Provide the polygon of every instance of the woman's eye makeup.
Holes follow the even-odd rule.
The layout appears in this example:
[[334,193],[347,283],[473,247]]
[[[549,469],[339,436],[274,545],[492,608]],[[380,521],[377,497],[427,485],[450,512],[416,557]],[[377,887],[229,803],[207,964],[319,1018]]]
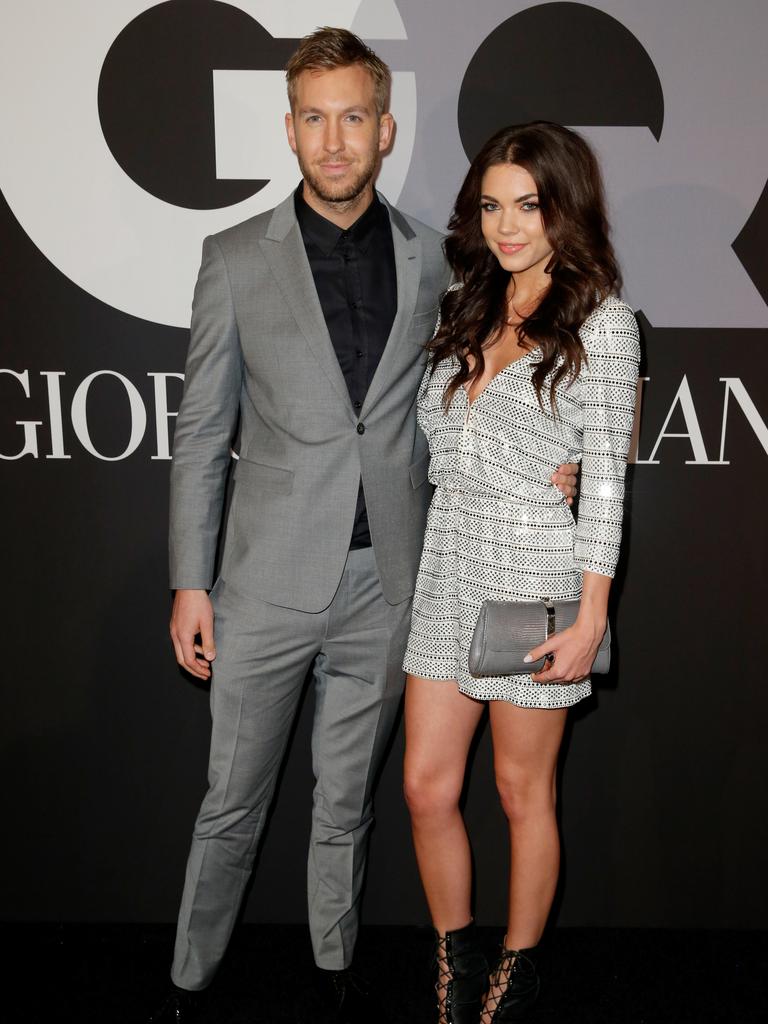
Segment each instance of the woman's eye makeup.
[[[539,210],[539,202],[532,200],[526,200],[520,204],[520,209],[524,212],[533,212]],[[498,203],[490,200],[483,200],[480,205],[481,210],[485,212],[497,212],[500,208]]]

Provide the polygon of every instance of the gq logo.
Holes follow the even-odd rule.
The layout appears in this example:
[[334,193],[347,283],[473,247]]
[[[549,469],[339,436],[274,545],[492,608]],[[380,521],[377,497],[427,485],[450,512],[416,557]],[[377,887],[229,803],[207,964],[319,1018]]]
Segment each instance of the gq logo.
[[[284,137],[282,119],[286,104],[282,67],[298,38],[321,23],[343,25],[371,40],[409,40],[405,48],[389,47],[407,65],[419,61],[419,151],[402,205],[431,224],[444,224],[465,166],[464,162],[499,125],[543,117],[581,128],[598,149],[605,169],[616,242],[625,275],[627,299],[657,326],[768,327],[768,275],[764,255],[768,218],[768,130],[761,82],[768,7],[746,0],[723,0],[703,6],[698,0],[580,3],[483,0],[483,4],[445,5],[443,0],[169,0],[68,0],[6,0],[0,40],[0,127],[3,131],[0,186],[19,222],[41,251],[76,284],[113,307],[153,321],[186,327],[202,237],[275,205],[299,179],[296,164]],[[398,125],[397,142],[383,164],[380,186],[393,202],[399,199],[411,163],[417,122],[415,74],[394,73],[393,109]]]
[[[405,30],[394,0],[243,0],[239,3],[113,0],[104,3],[14,0],[6,4],[0,54],[5,82],[0,94],[0,118],[4,139],[0,186],[13,212],[37,247],[68,277],[92,295],[118,309],[155,322],[187,327],[202,237],[272,207],[294,187],[300,174],[284,135],[283,118],[287,105],[283,67],[299,38],[321,24],[342,25],[367,38],[405,39]],[[411,72],[394,72],[392,107],[398,126],[397,144],[385,160],[379,180],[383,192],[396,202],[405,180],[414,143],[416,114],[415,75]]]

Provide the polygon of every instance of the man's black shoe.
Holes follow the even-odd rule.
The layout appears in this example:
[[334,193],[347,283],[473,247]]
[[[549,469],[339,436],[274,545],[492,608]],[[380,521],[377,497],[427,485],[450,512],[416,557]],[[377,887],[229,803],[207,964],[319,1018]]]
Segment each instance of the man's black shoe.
[[378,1024],[383,1021],[378,1000],[373,998],[368,983],[358,974],[349,968],[336,971],[318,969],[321,986],[321,995],[324,1012],[322,1019],[335,1024]]
[[172,985],[172,988],[159,1008],[148,1020],[147,1024],[190,1024],[201,1019],[201,1009],[203,1001],[203,993],[188,991]]

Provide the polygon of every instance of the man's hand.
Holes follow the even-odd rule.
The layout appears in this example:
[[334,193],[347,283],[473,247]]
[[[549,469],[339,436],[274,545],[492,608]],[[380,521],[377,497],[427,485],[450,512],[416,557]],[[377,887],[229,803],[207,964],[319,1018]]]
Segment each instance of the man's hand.
[[560,465],[550,478],[552,483],[566,496],[567,503],[569,506],[573,504],[573,500],[577,492],[577,474],[580,468],[578,464],[570,463]]
[[[208,680],[211,676],[210,664],[216,656],[214,640],[214,619],[213,608],[207,592],[203,589],[177,589],[173,605],[170,626],[170,632],[178,664],[200,680]],[[194,643],[199,633],[201,644]]]

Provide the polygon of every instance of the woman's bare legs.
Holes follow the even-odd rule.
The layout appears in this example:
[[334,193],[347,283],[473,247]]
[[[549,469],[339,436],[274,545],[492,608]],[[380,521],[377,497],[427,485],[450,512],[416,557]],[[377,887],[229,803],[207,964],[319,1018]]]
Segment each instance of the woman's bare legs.
[[[438,1017],[439,1024],[445,1024],[449,1017],[448,1004],[456,995],[453,969],[445,934],[459,931],[470,923],[471,861],[469,842],[459,806],[469,748],[484,706],[460,693],[455,682],[408,676],[405,703],[406,747],[404,777],[405,794],[411,816],[414,844],[422,882],[438,940],[436,952]],[[484,986],[485,964],[478,950],[478,971],[470,985],[474,994],[464,991],[461,998],[470,1000],[461,1012],[461,1020],[468,1011],[476,1021],[477,1009],[471,1005],[475,998],[477,1007]]]
[[422,882],[435,929],[441,934],[462,928],[470,922],[471,862],[469,843],[459,806],[469,747],[485,705],[460,693],[456,683],[409,676],[406,684],[405,713],[406,745],[404,779],[406,800],[410,811],[415,849]]
[[[504,943],[505,948],[518,950],[535,946],[541,937],[552,903],[559,873],[560,845],[556,817],[556,774],[557,760],[568,709],[540,709],[522,708],[505,701],[490,701],[490,718],[493,741],[496,782],[502,806],[509,823],[511,851],[507,932]],[[506,985],[505,977],[493,978],[481,1020],[485,1024],[490,1018]]]

